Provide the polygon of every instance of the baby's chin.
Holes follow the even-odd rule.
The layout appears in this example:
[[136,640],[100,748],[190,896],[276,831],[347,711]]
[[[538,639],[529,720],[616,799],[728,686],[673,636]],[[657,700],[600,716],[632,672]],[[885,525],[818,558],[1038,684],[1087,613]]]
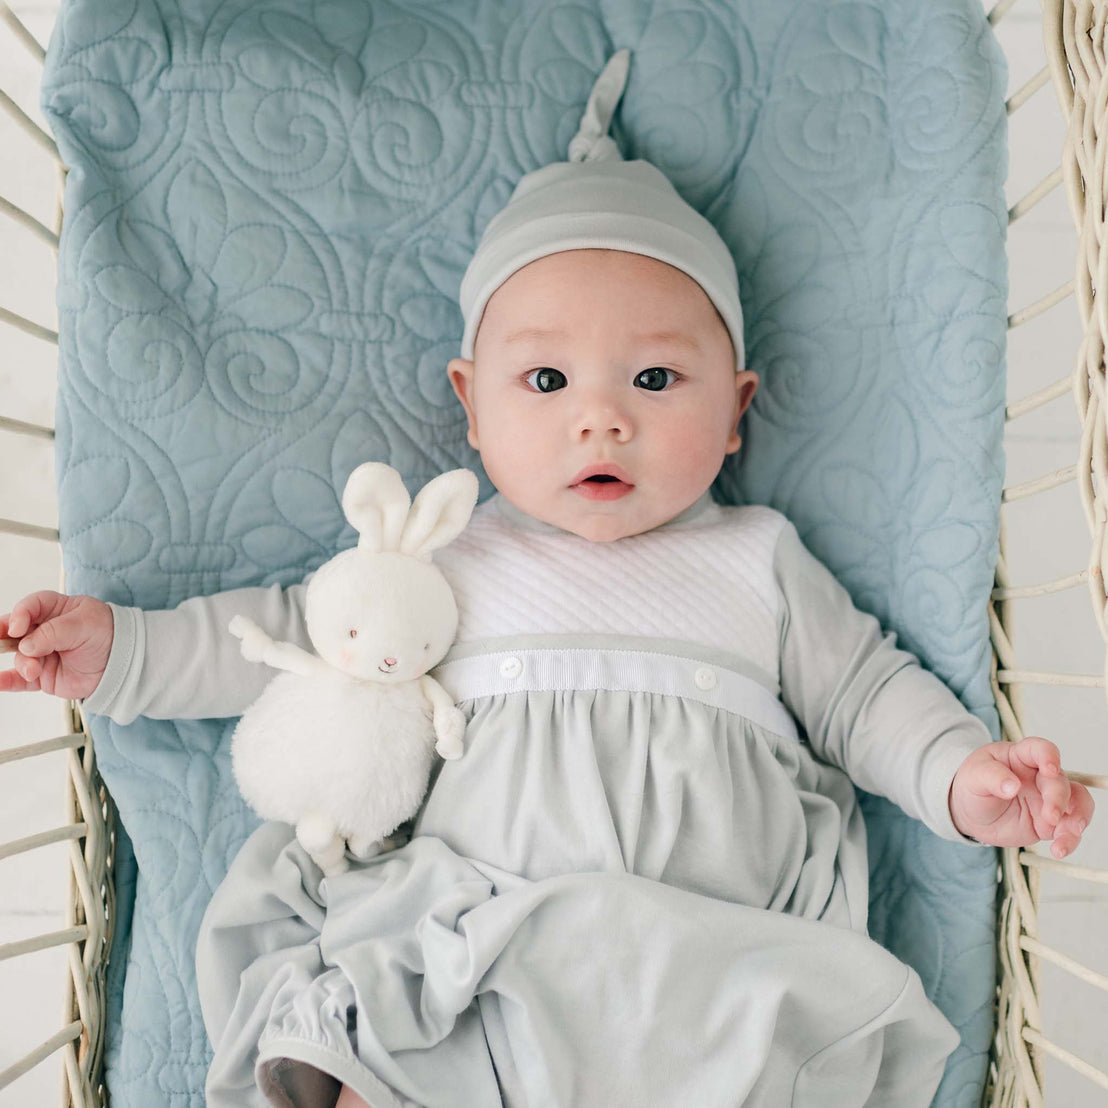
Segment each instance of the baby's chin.
[[577,524],[558,524],[565,529],[589,541],[598,543],[611,542],[637,534],[649,529],[648,527],[637,527],[617,526],[615,521],[587,521]]
[[610,510],[570,510],[559,513],[563,518],[552,520],[556,525],[592,542],[611,542],[648,531],[666,522],[678,513],[661,510],[644,513],[640,505],[630,505],[634,492],[616,505],[610,506]]

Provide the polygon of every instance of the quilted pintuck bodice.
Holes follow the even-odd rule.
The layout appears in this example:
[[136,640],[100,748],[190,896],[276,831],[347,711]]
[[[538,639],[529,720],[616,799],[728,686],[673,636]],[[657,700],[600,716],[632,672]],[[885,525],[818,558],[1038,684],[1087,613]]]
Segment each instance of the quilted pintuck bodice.
[[743,657],[776,677],[778,670],[778,593],[774,576],[774,551],[786,517],[764,506],[726,507],[715,503],[707,492],[695,504],[668,523],[644,533],[606,543],[593,542],[525,515],[498,494],[478,506],[466,530],[434,559],[454,589],[459,609],[458,645],[509,636],[553,633],[608,634],[681,640]]

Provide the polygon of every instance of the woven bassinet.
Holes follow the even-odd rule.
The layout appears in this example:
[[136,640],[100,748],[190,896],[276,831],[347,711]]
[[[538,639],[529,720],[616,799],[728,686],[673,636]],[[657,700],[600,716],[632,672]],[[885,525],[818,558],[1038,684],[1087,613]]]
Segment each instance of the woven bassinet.
[[[1108,0],[1043,0],[1042,27],[1048,63],[1007,101],[1010,117],[1052,80],[1069,126],[1060,161],[1008,212],[1011,225],[1063,182],[1079,240],[1075,278],[1008,317],[1010,342],[1020,342],[1019,326],[1075,295],[1084,333],[1072,371],[1057,376],[1073,359],[1071,350],[1057,352],[1058,365],[1043,365],[1046,384],[1006,409],[1010,422],[1069,393],[1075,398],[1080,422],[1080,453],[1072,465],[1034,480],[1008,486],[1003,493],[1000,556],[989,611],[994,652],[992,683],[1006,741],[1020,740],[1024,735],[1023,685],[1105,687],[1102,656],[1095,661],[1095,675],[1023,669],[1010,632],[1016,602],[1088,586],[1097,627],[1108,641],[1108,608],[1105,590],[1108,452],[1105,365],[1108,308],[1094,290],[1108,273],[1108,249],[1101,251],[1106,225],[1105,153],[1108,144],[1099,131],[1108,113]],[[69,733],[19,746],[5,736],[0,764],[66,751],[65,792],[69,823],[57,828],[28,827],[26,836],[0,845],[0,859],[68,842],[69,877],[68,916],[62,929],[0,945],[0,962],[58,946],[68,949],[64,1026],[0,1074],[0,1091],[61,1051],[63,1105],[92,1106],[108,1103],[102,1075],[106,962],[115,918],[113,887],[114,807],[96,769],[95,753],[77,704],[69,704]],[[1051,870],[1090,890],[1108,883],[1108,870],[1053,859],[1045,849],[1006,849],[1002,852],[997,1017],[985,1102],[994,1106],[1044,1105],[1044,1064],[1048,1055],[1088,1078],[1086,1103],[1100,1099],[1095,1087],[1108,1090],[1108,1075],[1043,1034],[1040,967],[1044,961],[1108,993],[1108,978],[1039,940],[1039,875]],[[1004,508],[1067,482],[1076,482],[1091,537],[1086,569],[1038,584],[1012,585],[1007,568],[1014,551],[1005,545]],[[57,251],[65,172],[54,143],[0,88],[0,105],[27,138],[26,148],[8,156],[53,158],[58,170],[59,198],[52,231],[0,195],[0,211]],[[44,49],[0,0],[0,32],[25,47],[41,65]],[[56,347],[58,336],[54,331],[0,306],[0,323]],[[58,542],[56,530],[0,518],[0,531],[34,542]],[[0,416],[0,433],[53,439],[53,429]],[[1055,720],[1036,720],[1061,747],[1067,765],[1065,716],[1055,711]],[[1100,789],[1108,788],[1108,776],[1070,772],[1070,778]],[[1017,0],[1000,0],[987,17],[996,27]],[[1087,561],[1083,551],[1070,551],[1069,565]]]

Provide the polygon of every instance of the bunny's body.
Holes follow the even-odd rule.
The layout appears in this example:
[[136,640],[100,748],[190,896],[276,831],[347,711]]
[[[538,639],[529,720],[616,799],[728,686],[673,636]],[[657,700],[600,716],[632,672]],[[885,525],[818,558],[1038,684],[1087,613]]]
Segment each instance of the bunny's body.
[[344,513],[361,535],[357,547],[343,551],[319,568],[305,592],[305,620],[315,655],[287,642],[274,642],[265,631],[240,615],[231,620],[229,630],[241,639],[243,656],[283,670],[243,715],[232,737],[232,767],[242,794],[260,816],[294,824],[299,842],[327,875],[346,869],[346,846],[359,858],[375,853],[384,837],[415,813],[427,787],[434,751],[449,759],[461,756],[465,719],[449,695],[427,672],[447,654],[457,629],[458,615],[452,591],[430,554],[451,540],[467,525],[479,492],[476,475],[462,468],[429,481],[412,502],[396,470],[380,463],[366,463],[352,472],[341,499]]
[[233,770],[243,796],[260,816],[297,825],[308,813],[332,813],[335,817],[334,833],[349,841],[352,853],[362,855],[416,811],[428,784],[435,742],[431,708],[417,681],[388,686],[380,682],[354,680],[336,671],[334,675],[310,677],[291,672],[279,673],[243,717],[232,748]]

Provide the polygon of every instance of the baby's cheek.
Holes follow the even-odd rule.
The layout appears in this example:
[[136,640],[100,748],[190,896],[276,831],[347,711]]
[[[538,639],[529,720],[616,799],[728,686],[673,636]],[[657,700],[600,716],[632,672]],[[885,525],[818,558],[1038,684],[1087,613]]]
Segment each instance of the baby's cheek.
[[666,460],[666,466],[674,483],[694,485],[703,480],[703,476],[710,471],[709,479],[714,478],[722,460],[722,449],[706,434],[703,422],[690,427],[680,426],[673,429],[660,453]]
[[344,648],[339,651],[339,661],[342,666],[351,666],[353,659],[353,651],[348,648]]

